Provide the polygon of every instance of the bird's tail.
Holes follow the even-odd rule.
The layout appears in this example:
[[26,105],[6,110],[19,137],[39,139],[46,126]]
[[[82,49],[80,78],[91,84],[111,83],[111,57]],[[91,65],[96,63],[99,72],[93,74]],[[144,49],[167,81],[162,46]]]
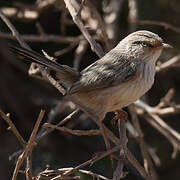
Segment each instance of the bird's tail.
[[70,85],[77,80],[79,76],[79,72],[78,72],[74,69],[68,66],[64,65],[62,65],[54,61],[52,61],[48,59],[44,56],[34,51],[30,50],[21,47],[13,46],[8,47],[10,48],[11,52],[12,52],[17,55],[19,55],[25,60],[39,64],[50,68],[50,69],[55,71],[57,75],[56,79],[58,79],[62,82],[68,85],[68,86]]

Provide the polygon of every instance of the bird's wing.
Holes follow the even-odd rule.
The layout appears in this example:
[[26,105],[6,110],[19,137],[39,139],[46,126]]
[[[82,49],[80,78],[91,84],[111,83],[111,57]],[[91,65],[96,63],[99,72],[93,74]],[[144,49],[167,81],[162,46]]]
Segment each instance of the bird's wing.
[[123,60],[123,61],[116,63],[98,63],[98,61],[93,64],[84,71],[82,71],[79,81],[75,82],[72,86],[68,91],[67,94],[72,94],[78,92],[82,92],[94,90],[102,88],[106,88],[118,85],[125,82],[129,81],[135,78],[137,74],[137,66],[140,64],[131,61],[127,61]]

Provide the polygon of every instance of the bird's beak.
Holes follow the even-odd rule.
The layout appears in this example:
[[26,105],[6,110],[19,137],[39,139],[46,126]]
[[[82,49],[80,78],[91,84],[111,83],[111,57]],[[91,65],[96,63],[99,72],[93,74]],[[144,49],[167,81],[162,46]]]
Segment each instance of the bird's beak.
[[162,48],[165,49],[169,48],[173,48],[174,47],[166,43],[162,43]]

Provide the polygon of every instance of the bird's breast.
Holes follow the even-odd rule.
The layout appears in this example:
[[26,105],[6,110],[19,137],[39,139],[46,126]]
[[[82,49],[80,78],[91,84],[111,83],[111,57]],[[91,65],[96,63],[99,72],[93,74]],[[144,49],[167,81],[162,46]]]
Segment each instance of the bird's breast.
[[109,88],[108,88],[105,96],[107,96],[108,104],[108,108],[107,111],[111,111],[109,109],[112,111],[119,108],[122,108],[132,103],[138,99],[146,93],[151,87],[154,81],[155,69],[155,65],[149,62],[147,63],[142,63],[137,71],[136,79],[135,77],[134,79],[121,84],[120,85]]

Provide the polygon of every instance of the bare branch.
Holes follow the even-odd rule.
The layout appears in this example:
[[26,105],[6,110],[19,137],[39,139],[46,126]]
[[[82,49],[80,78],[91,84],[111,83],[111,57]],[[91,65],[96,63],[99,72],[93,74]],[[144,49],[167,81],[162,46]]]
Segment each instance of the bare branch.
[[54,178],[52,178],[52,180],[63,179],[65,177],[66,177],[71,174],[75,172],[79,169],[85,166],[90,165],[91,165],[97,161],[113,153],[114,152],[115,152],[121,148],[123,146],[119,145],[105,152],[100,154],[99,156],[95,156],[95,157],[81,164],[70,170],[66,172],[61,175],[57,176]]
[[161,133],[168,139],[175,149],[176,147],[180,152],[180,134],[176,131],[173,129],[162,120],[157,114],[153,113],[153,108],[152,108],[147,104],[142,101],[139,100],[135,102],[136,105],[144,110],[147,113],[140,112],[141,114],[145,119],[149,123]]
[[152,176],[152,179],[157,180],[159,179],[154,167],[154,166],[149,155],[146,144],[143,137],[144,137],[143,130],[142,132],[138,117],[132,104],[131,106],[128,107],[130,108],[128,108],[132,116],[131,116],[133,124],[138,133],[137,140],[139,144],[143,158],[144,162],[144,167],[148,173]]
[[16,164],[16,165],[13,175],[12,180],[16,180],[19,170],[25,158],[26,158],[33,148],[35,144],[34,143],[35,141],[34,140],[36,135],[41,122],[44,116],[45,112],[46,111],[41,111],[38,118],[33,130],[30,137],[26,147],[25,148],[25,149],[21,155],[20,155]]
[[75,23],[79,28],[83,34],[90,44],[91,45],[91,49],[100,57],[101,57],[105,54],[104,53],[100,45],[96,43],[96,42],[91,36],[85,27],[80,17],[79,16],[79,12],[81,8],[77,1],[75,0],[64,0],[65,3],[73,19],[73,20]]
[[65,132],[73,135],[80,136],[88,136],[101,135],[101,132],[98,130],[84,130],[86,131],[80,130],[72,130],[68,128],[64,127],[58,127],[55,125],[53,125],[49,123],[45,123],[43,126],[43,128],[52,128],[58,130],[62,132]]
[[[38,176],[39,177],[44,177],[48,178],[49,175],[49,178],[52,178],[52,175],[59,175],[65,173],[74,169],[75,168],[60,168],[62,169],[54,170],[46,170],[41,172]],[[106,180],[110,180],[110,179],[98,174],[94,173],[93,172],[81,169],[78,169],[75,171],[92,176],[94,178]],[[68,176],[66,177],[62,177],[66,179]],[[72,176],[71,177],[72,179]]]
[[180,54],[177,55],[165,62],[161,64],[156,66],[156,71],[159,72],[167,69],[171,67],[176,66],[174,65],[180,61]]
[[155,25],[164,27],[165,29],[169,29],[177,33],[180,33],[180,28],[178,28],[168,23],[160,21],[145,20],[139,20],[138,19],[137,24],[144,25]]
[[21,37],[15,28],[8,19],[2,12],[0,9],[0,16],[1,18],[9,28],[11,31],[13,36],[16,37],[16,38],[21,45],[21,46],[25,48],[30,49],[30,48],[24,41],[22,37],[21,39]]
[[11,130],[17,138],[23,147],[25,147],[26,143],[26,142],[20,134],[19,132],[9,117],[9,115],[6,115],[0,108],[0,115],[7,123],[10,127],[9,130]]
[[[50,42],[61,43],[65,43],[70,44],[68,43],[73,43],[77,45],[80,41],[84,39],[85,38],[81,36],[75,37],[69,37],[68,35],[68,37],[56,35],[51,34],[41,35],[33,35],[29,34],[31,35],[21,35],[22,39],[24,39],[24,41],[29,42],[43,42],[45,43]],[[12,34],[0,32],[0,38],[12,39],[13,40],[17,39],[16,37],[11,35]]]

